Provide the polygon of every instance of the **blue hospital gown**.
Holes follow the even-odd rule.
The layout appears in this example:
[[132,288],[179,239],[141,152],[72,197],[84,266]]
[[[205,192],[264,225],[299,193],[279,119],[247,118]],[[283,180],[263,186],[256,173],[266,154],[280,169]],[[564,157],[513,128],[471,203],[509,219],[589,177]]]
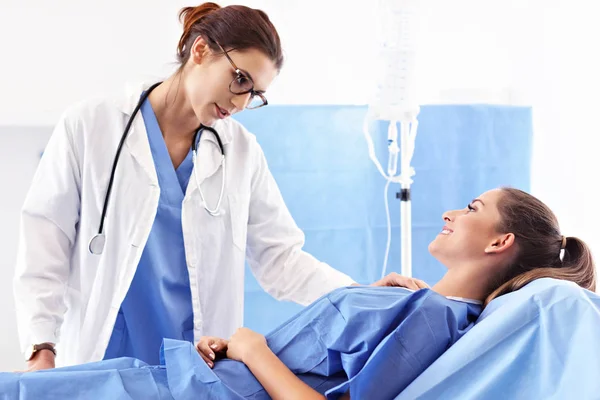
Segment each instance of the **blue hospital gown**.
[[[374,398],[379,399],[393,398],[471,328],[481,311],[481,305],[446,298],[428,289],[415,292],[399,288],[351,287],[336,290],[322,297],[266,336],[270,348],[299,378],[329,399],[337,398],[349,390],[354,399]],[[128,389],[137,393],[147,389],[146,399],[269,399],[268,395],[243,363],[230,360],[217,361],[214,369],[210,369],[199,356],[191,343],[166,338],[161,349],[161,366],[149,366],[143,363],[123,369],[107,368],[106,361],[52,371],[22,375],[16,374],[0,374],[0,394],[13,387],[32,396],[21,399],[37,398],[35,394],[51,392],[61,385],[67,385],[73,399],[85,389],[83,398],[95,393],[92,385],[97,385],[98,393],[111,393],[112,398],[130,398]],[[97,378],[91,383],[85,382],[91,371],[104,373],[107,377],[104,383]],[[128,382],[128,376],[136,376],[136,382]],[[48,384],[53,374],[57,377],[52,385]],[[122,377],[110,380],[110,376]],[[111,360],[115,363],[125,359]]]

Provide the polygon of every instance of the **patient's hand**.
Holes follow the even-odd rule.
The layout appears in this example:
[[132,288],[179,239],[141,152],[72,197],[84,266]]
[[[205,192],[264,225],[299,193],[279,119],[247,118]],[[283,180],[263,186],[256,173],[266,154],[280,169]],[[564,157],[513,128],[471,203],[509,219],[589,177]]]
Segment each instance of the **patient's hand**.
[[247,357],[254,352],[258,352],[265,349],[268,349],[267,342],[264,336],[247,328],[240,328],[230,339],[227,350],[227,357],[239,361],[246,363]]
[[370,285],[373,286],[387,286],[404,287],[409,289],[418,290],[424,288],[430,288],[424,281],[418,279],[406,277],[401,275],[397,273],[391,273],[387,275],[387,276],[380,280]]
[[228,345],[228,341],[220,338],[207,336],[203,336],[197,344],[196,347],[197,350],[201,356],[210,368],[213,368],[215,360],[224,357],[227,351]]

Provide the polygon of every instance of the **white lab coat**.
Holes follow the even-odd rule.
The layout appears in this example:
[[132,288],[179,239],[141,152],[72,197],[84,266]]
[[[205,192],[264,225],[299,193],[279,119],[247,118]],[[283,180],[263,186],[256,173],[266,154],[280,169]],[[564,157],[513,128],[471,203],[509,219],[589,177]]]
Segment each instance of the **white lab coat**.
[[[23,350],[32,343],[58,342],[57,365],[70,365],[101,360],[107,347],[119,309],[134,275],[156,214],[160,190],[141,112],[136,117],[119,159],[105,223],[106,244],[102,255],[91,255],[88,250],[88,241],[97,232],[112,165],[122,133],[144,87],[138,86],[116,101],[104,100],[87,101],[70,108],[60,119],[47,146],[22,209],[20,239],[14,284],[20,339]],[[236,121],[227,119],[214,123],[226,150],[226,189],[222,205],[223,215],[214,218],[203,208],[195,179],[191,177],[183,203],[182,224],[193,306],[195,341],[205,334],[228,338],[243,323],[244,283],[244,262],[245,258],[262,287],[276,299],[289,300],[305,305],[334,288],[352,284],[352,279],[302,251],[304,236],[292,219],[255,137]],[[220,150],[214,137],[208,133],[201,136],[198,153],[198,178],[210,208],[216,205],[221,185]]]

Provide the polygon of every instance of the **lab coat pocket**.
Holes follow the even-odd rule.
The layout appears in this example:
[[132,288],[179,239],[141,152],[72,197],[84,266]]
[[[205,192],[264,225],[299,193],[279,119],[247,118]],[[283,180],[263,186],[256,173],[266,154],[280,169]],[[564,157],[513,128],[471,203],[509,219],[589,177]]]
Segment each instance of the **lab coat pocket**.
[[238,248],[240,251],[245,252],[247,239],[248,215],[248,204],[242,200],[240,196],[235,194],[228,194],[229,208],[229,215],[231,226],[232,241],[234,246]]

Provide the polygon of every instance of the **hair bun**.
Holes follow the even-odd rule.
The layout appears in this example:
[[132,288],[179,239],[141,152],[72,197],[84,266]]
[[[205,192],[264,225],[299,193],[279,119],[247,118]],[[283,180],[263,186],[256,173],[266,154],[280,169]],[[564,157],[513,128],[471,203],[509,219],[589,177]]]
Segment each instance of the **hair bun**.
[[183,33],[180,39],[178,49],[179,55],[183,54],[185,44],[190,36],[193,26],[199,22],[209,14],[222,8],[217,4],[213,2],[207,2],[194,7],[186,7],[181,10],[179,14],[179,19],[183,26]]
[[215,11],[221,8],[218,4],[211,2],[207,2],[200,5],[193,7],[186,7],[181,10],[179,16],[180,21],[184,24],[184,31],[188,31],[191,26],[196,23],[204,17],[210,13]]

